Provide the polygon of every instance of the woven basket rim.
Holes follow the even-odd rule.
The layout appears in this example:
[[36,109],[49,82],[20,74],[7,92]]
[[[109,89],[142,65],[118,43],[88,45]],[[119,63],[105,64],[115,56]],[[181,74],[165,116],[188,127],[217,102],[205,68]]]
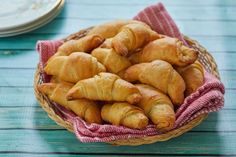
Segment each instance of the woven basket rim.
[[[207,116],[209,114],[203,114],[192,120],[183,126],[179,128],[166,133],[152,136],[149,136],[141,138],[136,138],[117,140],[109,142],[106,143],[108,143],[116,145],[137,145],[148,144],[160,141],[165,141],[170,139],[181,135],[186,132],[190,130],[201,123]],[[51,106],[50,104],[51,104],[50,100],[44,95],[37,90],[37,86],[40,82],[40,73],[39,66],[37,66],[37,68],[35,72],[34,83],[34,92],[37,99],[42,108],[46,111],[49,117],[53,120],[59,125],[65,128],[69,131],[74,132],[73,127],[71,123],[63,119],[58,115],[56,114],[54,110]],[[206,70],[215,76],[220,79],[220,76],[217,67],[217,65],[214,59],[210,53],[202,46],[195,40],[193,40],[190,38],[186,36],[184,36],[185,40],[193,47],[198,50],[203,57],[203,61],[205,60],[206,63],[208,63],[207,65],[203,64]],[[85,36],[89,31],[92,27],[86,29],[84,29],[76,33],[72,34],[63,40],[64,42],[70,40],[74,39],[78,39]]]

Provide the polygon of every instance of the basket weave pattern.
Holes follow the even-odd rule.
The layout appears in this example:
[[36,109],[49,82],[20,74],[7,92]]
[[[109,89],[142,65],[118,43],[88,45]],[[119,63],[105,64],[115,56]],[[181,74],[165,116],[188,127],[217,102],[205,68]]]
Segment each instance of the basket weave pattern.
[[[109,143],[117,145],[136,145],[147,144],[156,142],[161,141],[165,141],[178,136],[190,130],[201,123],[207,116],[207,114],[202,114],[185,125],[179,128],[163,134],[151,136],[140,138],[125,139],[113,141],[109,142]],[[47,113],[49,117],[53,120],[59,125],[63,127],[72,132],[73,132],[73,128],[72,123],[69,122],[65,120],[55,113],[55,111],[52,106],[52,103],[47,96],[44,95],[37,90],[37,85],[43,83],[42,77],[38,66],[35,73],[34,84],[34,89],[36,97],[39,103],[42,107]],[[198,61],[201,62],[204,67],[207,71],[215,76],[220,79],[219,73],[217,67],[217,65],[214,59],[209,52],[196,41],[189,38],[190,37],[184,36],[185,39],[188,43],[190,45],[199,51],[199,56]],[[92,27],[85,29],[78,32],[67,37],[67,38],[63,39],[64,42],[70,40],[74,39],[78,39],[85,36],[89,31]]]

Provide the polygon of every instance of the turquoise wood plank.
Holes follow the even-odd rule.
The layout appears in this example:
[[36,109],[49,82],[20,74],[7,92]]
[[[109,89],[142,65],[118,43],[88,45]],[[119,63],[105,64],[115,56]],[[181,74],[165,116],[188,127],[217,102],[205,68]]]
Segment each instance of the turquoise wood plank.
[[157,143],[149,145],[145,145],[133,147],[127,146],[114,146],[102,143],[82,143],[77,140],[73,134],[67,131],[46,131],[24,130],[0,130],[0,139],[5,142],[0,142],[0,151],[16,151],[39,152],[65,152],[88,153],[109,153],[113,154],[117,153],[122,154],[158,154],[196,154],[215,154],[236,155],[235,150],[236,132],[190,132],[183,135],[179,137],[166,142]]
[[[80,154],[72,153],[61,153],[63,154],[59,153],[52,154],[42,153],[38,153],[36,154],[28,152],[21,152],[19,153],[11,153],[5,154],[1,156],[1,154],[0,153],[0,157],[74,157],[72,156],[81,157],[105,157],[103,156],[110,157],[129,157],[134,155],[110,155],[106,154],[94,155],[89,154],[89,155]],[[160,156],[164,156],[168,155],[168,157],[176,157],[176,155],[173,155],[163,154],[161,155],[157,155]],[[156,155],[138,155],[139,157],[156,156]],[[201,156],[195,155],[191,155],[191,157],[203,157]],[[210,157],[213,155],[207,156],[209,155],[204,155],[204,157]]]
[[48,117],[46,112],[40,107],[30,107],[32,106],[26,107],[19,107],[15,106],[17,107],[0,107],[1,108],[0,113],[0,125],[1,123],[0,129],[6,128],[19,129],[65,129],[58,125]]
[[[0,86],[15,86],[32,87],[33,85],[33,81],[34,77],[35,69],[0,69]],[[19,77],[20,76],[22,77]]]
[[[234,29],[236,26],[236,21],[180,21],[176,20],[176,22],[180,28],[181,32],[183,33],[191,36],[192,35],[230,35],[228,36],[236,35],[236,30]],[[110,20],[97,19],[93,20],[79,19],[56,19],[47,25],[32,32],[35,33],[70,33],[75,32],[83,28],[85,28],[99,24]],[[126,17],[128,18],[126,19],[130,18],[132,17]],[[228,28],[226,29],[221,29],[223,28]]]
[[[68,152],[68,155],[64,155],[64,153],[62,154],[52,154],[38,153],[38,155],[36,154],[24,152],[23,152],[19,154],[18,153],[14,153],[10,154],[12,153],[2,155],[4,157],[70,157],[74,156],[79,157],[105,157],[103,156],[110,157],[129,157],[133,155],[109,155],[105,154],[107,155],[102,154],[98,155],[89,155],[75,154],[77,153],[73,154],[69,154]],[[151,155],[137,155],[140,157],[146,157]],[[191,155],[191,157],[203,157],[201,156],[195,155]],[[176,155],[168,155],[168,157],[176,157]],[[209,155],[204,155],[204,157],[212,157],[212,155],[208,156]],[[161,154],[163,155],[157,155],[160,156],[166,156],[166,154]],[[1,157],[1,155],[0,153],[0,157]]]
[[197,41],[209,51],[209,52],[214,53],[220,52],[224,53],[225,51],[226,53],[233,52],[234,54],[235,50],[236,40],[235,36],[188,36]]
[[33,88],[14,87],[13,87],[0,87],[0,107],[5,106],[13,106],[11,107],[18,106],[38,106],[38,105],[35,98],[34,93],[34,92]]
[[[40,34],[34,35],[30,33],[25,33],[27,34],[11,37],[0,38],[0,49],[8,49],[6,50],[13,49],[35,49],[36,42],[39,40],[48,40],[57,39],[57,40],[61,39],[65,37],[70,34]],[[0,55],[1,54],[2,55],[7,54],[12,52],[1,51]]]
[[[176,22],[180,28],[180,29],[184,34],[192,36],[195,35],[202,35],[207,36],[205,35],[231,36],[236,35],[236,30],[234,29],[236,25],[236,21],[179,21],[177,20]],[[105,20],[101,19],[95,20],[75,19],[56,19],[51,22],[45,26],[38,29],[32,32],[33,33],[40,33],[44,34],[51,33],[67,34],[71,33],[76,32],[81,29],[100,24],[111,20]],[[227,29],[221,29],[223,28],[229,28]],[[132,17],[128,17],[126,18],[130,18]]]
[[[236,119],[235,116],[236,111],[234,110],[222,110],[222,111],[211,113],[209,114],[208,118],[203,121],[200,125],[190,131],[204,131],[221,132],[233,131],[233,133],[236,129],[236,124],[234,127],[233,123],[235,120]],[[229,114],[232,113],[232,115]],[[228,114],[230,115],[227,115]]]
[[[79,157],[103,157],[105,156],[102,154],[98,155],[94,155],[88,154],[90,155],[85,155],[73,153],[69,154],[71,153],[66,154],[68,153],[59,154],[61,153],[50,154],[46,153],[38,153],[36,154],[28,152],[12,153],[8,152],[10,153],[2,155],[2,157],[70,157],[74,156]],[[129,156],[127,155],[105,155],[107,157],[130,157],[130,154]],[[139,157],[146,157],[146,155],[139,155]],[[174,156],[168,156],[171,157],[176,157]],[[200,156],[196,156],[194,157],[198,157]],[[1,157],[1,153],[0,156]]]
[[[47,114],[42,108],[38,107],[19,107],[15,106],[17,107],[1,107],[0,114],[0,125],[1,123],[0,129],[19,129],[23,130],[34,129],[47,129],[45,130],[52,129],[50,130],[59,129],[65,129],[59,126],[47,116]],[[236,110],[223,110],[217,113],[213,113],[209,114],[208,118],[200,125],[192,130],[195,131],[211,131],[216,132],[225,131],[229,132],[232,131],[236,131],[236,124],[232,122],[236,121],[235,113],[236,115]],[[18,111],[20,110],[21,112]]]
[[195,0],[182,1],[184,0],[175,1],[171,0],[148,0],[144,1],[130,0],[129,1],[125,0],[114,1],[106,0],[101,0],[97,1],[91,0],[70,0],[69,3],[80,5],[99,5],[97,6],[104,5],[114,6],[121,5],[142,5],[146,5],[155,3],[160,2],[160,1],[166,5],[172,5],[176,6],[177,5],[184,6],[188,5],[193,6],[213,5],[214,6],[235,6],[236,4],[234,0],[226,0],[222,1],[218,0],[198,0],[197,4]]
[[[2,50],[0,54],[0,67],[3,68],[36,68],[38,63],[39,59],[38,53],[34,50],[23,50],[25,51],[19,50],[14,50],[8,49],[10,50]],[[23,45],[23,42],[22,43]]]
[[[62,12],[57,18],[66,18],[89,19],[120,19],[134,16],[146,6],[148,6],[148,3],[147,5],[143,4],[139,5],[133,5],[132,8],[124,4],[118,5],[116,7],[112,7],[109,5],[100,5],[99,7],[95,5],[82,5],[80,4],[76,5],[73,3],[68,3],[65,7]],[[231,20],[235,20],[236,18],[234,15],[235,11],[236,11],[236,7],[228,6],[229,7],[211,6],[207,6],[207,5],[200,7],[196,7],[195,5],[186,7],[187,6],[169,6],[167,3],[166,7],[173,19],[178,20]],[[117,12],[114,15],[113,12]],[[93,12],[90,11],[93,10]]]
[[212,54],[214,58],[215,59],[219,69],[236,69],[235,59],[236,57],[236,53],[214,53]]

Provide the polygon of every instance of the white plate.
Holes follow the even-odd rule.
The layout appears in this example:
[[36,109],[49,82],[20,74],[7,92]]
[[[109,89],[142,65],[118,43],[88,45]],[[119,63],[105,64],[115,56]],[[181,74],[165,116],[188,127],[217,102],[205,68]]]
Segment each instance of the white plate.
[[33,22],[28,24],[29,25],[25,25],[17,27],[14,29],[9,29],[4,31],[0,31],[0,37],[4,37],[16,35],[28,32],[38,28],[46,24],[55,18],[60,12],[64,5],[65,0],[61,0],[61,2],[58,7],[54,9],[54,11],[47,14],[48,15],[43,16],[36,21]]
[[0,31],[4,31],[25,25],[33,22],[37,20],[51,12],[51,10],[55,9],[60,4],[61,0],[4,0],[6,1],[1,1],[0,10]]

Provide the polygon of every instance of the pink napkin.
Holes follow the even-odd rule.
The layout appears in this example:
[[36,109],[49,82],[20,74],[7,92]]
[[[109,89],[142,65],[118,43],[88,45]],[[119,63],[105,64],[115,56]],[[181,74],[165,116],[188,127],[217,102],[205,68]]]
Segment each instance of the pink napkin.
[[[139,130],[131,129],[121,126],[117,126],[106,124],[102,125],[96,124],[89,124],[84,121],[71,112],[60,106],[61,105],[54,104],[55,109],[60,116],[65,119],[73,123],[74,129],[76,135],[80,141],[85,142],[106,142],[120,139],[135,138],[161,134],[155,127],[156,126],[150,124],[147,128],[143,130]],[[212,75],[205,71],[205,77],[204,84],[194,93],[187,97],[181,107],[177,110],[176,115],[175,129],[180,127],[202,114],[217,111],[223,107],[224,103],[224,85],[216,78]],[[146,8],[133,18],[139,20],[145,22],[151,26],[153,30],[157,31],[159,33],[178,38],[186,43],[183,38],[178,28],[162,4],[158,2],[158,4],[153,5]],[[55,41],[38,41],[37,45],[37,49],[39,53],[40,57],[40,62],[41,70],[44,65],[51,55],[55,53],[57,49],[62,43],[61,41]],[[45,82],[47,82],[46,75],[42,72],[43,77]]]

